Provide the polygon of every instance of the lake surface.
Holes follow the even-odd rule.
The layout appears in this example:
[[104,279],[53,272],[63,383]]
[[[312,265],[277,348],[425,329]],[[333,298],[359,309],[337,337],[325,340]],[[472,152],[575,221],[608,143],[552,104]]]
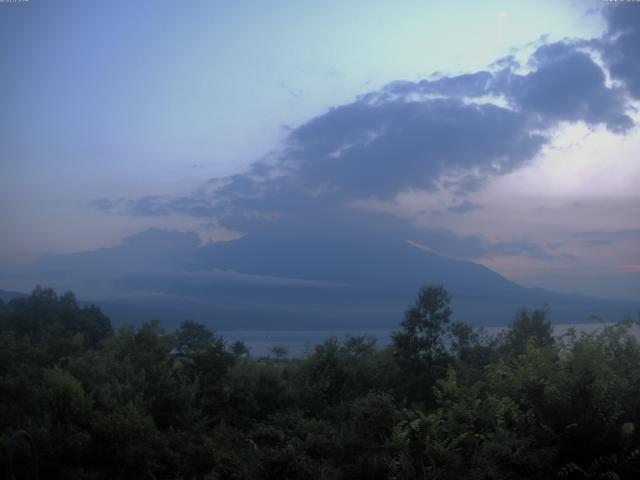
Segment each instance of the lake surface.
[[[296,331],[289,330],[281,331],[256,331],[252,330],[222,331],[217,332],[228,342],[242,341],[249,347],[251,356],[256,357],[269,356],[271,347],[278,346],[285,346],[288,350],[288,357],[300,357],[312,352],[315,346],[334,336],[339,340],[343,340],[351,336],[366,336],[375,338],[379,347],[387,346],[391,341],[391,333],[398,329],[390,330],[386,329],[356,330],[318,330]],[[610,324],[596,323],[564,324],[553,325],[555,335],[559,336],[567,332],[568,328],[575,328],[578,332],[591,333]],[[494,335],[507,327],[486,327],[482,329],[489,334]]]

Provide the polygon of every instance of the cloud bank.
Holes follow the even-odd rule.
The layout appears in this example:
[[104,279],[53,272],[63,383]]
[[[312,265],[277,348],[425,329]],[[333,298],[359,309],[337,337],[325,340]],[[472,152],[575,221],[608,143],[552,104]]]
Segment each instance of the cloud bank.
[[[363,229],[392,228],[400,235],[447,255],[474,258],[486,256],[518,256],[547,261],[561,258],[569,261],[576,256],[520,236],[498,239],[480,233],[465,235],[431,225],[428,219],[440,216],[463,216],[487,208],[470,197],[489,182],[527,166],[552,144],[556,131],[566,125],[581,124],[592,130],[602,129],[622,138],[634,128],[633,102],[640,99],[640,9],[632,5],[617,5],[602,11],[608,28],[601,38],[593,40],[568,40],[539,44],[524,63],[511,56],[497,61],[490,69],[461,75],[432,77],[416,82],[396,81],[318,116],[290,131],[280,150],[255,162],[246,173],[205,181],[199,189],[180,196],[154,195],[131,199],[99,199],[94,206],[102,211],[124,211],[131,215],[156,217],[187,216],[205,223],[244,233],[275,224],[301,227],[313,222],[329,231],[346,223],[363,225]],[[420,222],[389,207],[400,195],[426,191],[445,199],[439,208],[423,212]]]

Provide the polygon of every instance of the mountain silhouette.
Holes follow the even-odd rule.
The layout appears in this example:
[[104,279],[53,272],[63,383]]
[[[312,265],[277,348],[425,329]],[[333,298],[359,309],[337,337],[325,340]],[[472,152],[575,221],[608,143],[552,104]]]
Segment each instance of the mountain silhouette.
[[420,287],[427,284],[444,285],[453,297],[454,318],[476,325],[506,325],[519,309],[549,305],[552,321],[559,323],[584,323],[592,314],[614,321],[637,310],[632,303],[556,293],[540,289],[525,288],[476,263],[446,258],[428,251],[418,243],[395,232],[368,231],[358,226],[329,230],[320,226],[279,224],[260,229],[234,241],[202,244],[197,234],[152,229],[127,238],[120,246],[72,254],[42,257],[28,274],[39,283],[76,291],[81,299],[98,303],[117,322],[139,322],[154,316],[171,325],[188,318],[203,322],[217,329],[339,329],[395,328]]

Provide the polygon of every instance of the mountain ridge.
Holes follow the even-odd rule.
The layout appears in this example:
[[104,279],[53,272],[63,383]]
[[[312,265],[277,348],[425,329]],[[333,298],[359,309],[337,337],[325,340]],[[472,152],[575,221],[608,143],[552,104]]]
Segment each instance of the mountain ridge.
[[506,325],[520,308],[535,308],[549,303],[552,320],[558,323],[578,323],[593,315],[615,319],[635,311],[634,303],[567,295],[535,288],[523,287],[486,267],[469,261],[450,259],[418,248],[394,234],[368,235],[349,229],[331,232],[306,228],[293,232],[286,226],[282,228],[267,228],[230,242],[202,245],[196,234],[156,230],[143,232],[119,246],[67,255],[43,257],[29,273],[38,283],[76,291],[79,298],[104,305],[116,322],[133,321],[135,314],[158,317],[170,325],[190,317],[219,329],[288,329],[385,328],[397,325],[405,308],[413,302],[417,290],[426,283],[446,286],[453,298],[454,318],[476,325]]

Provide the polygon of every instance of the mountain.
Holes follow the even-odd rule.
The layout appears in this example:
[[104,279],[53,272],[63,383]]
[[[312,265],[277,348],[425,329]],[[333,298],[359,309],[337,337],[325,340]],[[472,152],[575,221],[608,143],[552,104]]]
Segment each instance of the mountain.
[[16,298],[20,298],[26,296],[25,294],[18,292],[4,290],[0,289],[0,299],[5,302],[7,302]]
[[454,318],[476,325],[506,325],[518,309],[550,305],[552,320],[559,323],[584,323],[591,314],[613,321],[638,309],[633,303],[560,294],[539,289],[524,288],[483,266],[467,261],[449,259],[425,250],[415,243],[392,232],[368,232],[360,228],[344,228],[327,231],[321,228],[280,225],[276,228],[265,228],[234,241],[202,245],[197,234],[151,230],[127,238],[120,246],[73,254],[43,257],[28,273],[35,282],[62,290],[72,289],[81,299],[98,303],[117,322],[138,322],[153,317],[161,319],[169,326],[188,318],[203,322],[217,329],[350,329],[393,328],[398,324],[406,307],[414,301],[417,290],[424,284],[443,284],[453,296]]

